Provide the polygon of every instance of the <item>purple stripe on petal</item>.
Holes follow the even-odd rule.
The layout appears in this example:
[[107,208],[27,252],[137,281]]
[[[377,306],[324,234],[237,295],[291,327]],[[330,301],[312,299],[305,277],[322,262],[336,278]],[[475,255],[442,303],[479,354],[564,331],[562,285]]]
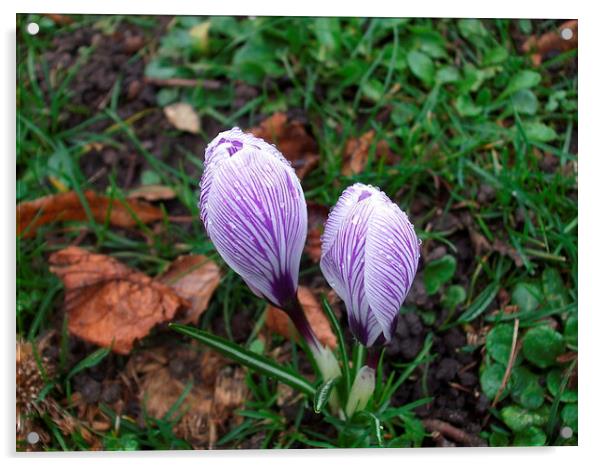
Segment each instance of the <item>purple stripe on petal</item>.
[[366,244],[366,257],[365,280],[366,295],[372,311],[382,327],[386,341],[390,340],[394,321],[414,279],[419,259],[419,243],[412,226],[405,215],[398,206],[389,201],[384,195],[378,201],[370,220]]
[[414,278],[419,258],[419,241],[411,224],[404,213],[382,192],[376,188],[358,183],[346,189],[329,216],[322,239],[322,249],[321,268],[328,281],[346,305],[351,330],[359,341],[366,346],[389,340],[401,306]]
[[205,196],[207,202],[206,213],[203,219],[208,233],[222,257],[249,285],[255,291],[278,306],[296,294],[300,259],[307,231],[307,209],[299,181],[289,164],[284,162],[271,150],[257,150],[257,146],[267,144],[253,137],[252,144],[243,143],[243,148],[226,160],[220,159],[218,165],[210,172],[210,188]]

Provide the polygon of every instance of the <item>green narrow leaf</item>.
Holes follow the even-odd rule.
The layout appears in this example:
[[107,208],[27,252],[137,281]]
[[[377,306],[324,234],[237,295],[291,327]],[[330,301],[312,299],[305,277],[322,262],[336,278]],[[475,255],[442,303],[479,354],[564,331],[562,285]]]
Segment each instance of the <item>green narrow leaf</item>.
[[96,366],[98,364],[110,353],[111,349],[109,348],[100,348],[92,353],[82,360],[76,364],[68,374],[66,379],[68,380],[78,373],[88,368]]
[[325,405],[328,401],[330,397],[331,392],[339,378],[330,379],[320,385],[316,391],[314,398],[314,410],[316,413],[320,413]]
[[342,330],[339,324],[339,322],[325,297],[322,297],[322,306],[336,335],[338,344],[339,353],[341,358],[343,379],[345,386],[345,399],[351,387],[351,380],[348,355],[346,349],[345,343]]
[[316,391],[309,381],[294,372],[290,369],[277,364],[269,359],[265,357],[252,352],[223,338],[211,334],[202,330],[179,324],[170,324],[169,327],[178,332],[196,339],[234,361],[239,363],[268,377],[272,377],[285,384],[309,396],[313,397]]
[[460,317],[459,316],[458,322],[464,323],[472,321],[484,312],[497,294],[500,286],[495,282],[488,285],[479,295]]

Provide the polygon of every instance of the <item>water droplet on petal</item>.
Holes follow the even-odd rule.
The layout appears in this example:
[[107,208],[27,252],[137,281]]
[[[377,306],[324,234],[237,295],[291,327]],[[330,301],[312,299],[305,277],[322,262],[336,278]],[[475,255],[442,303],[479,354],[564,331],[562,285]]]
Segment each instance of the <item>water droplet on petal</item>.
[[357,225],[359,220],[359,218],[356,214],[352,219],[352,224]]

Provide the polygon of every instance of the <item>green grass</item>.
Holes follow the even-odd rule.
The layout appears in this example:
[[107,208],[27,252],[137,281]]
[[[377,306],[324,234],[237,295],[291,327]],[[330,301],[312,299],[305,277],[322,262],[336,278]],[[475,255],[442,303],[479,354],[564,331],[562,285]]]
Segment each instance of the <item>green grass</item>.
[[[254,125],[273,112],[294,110],[304,114],[320,149],[320,165],[302,181],[307,199],[333,206],[344,187],[358,181],[379,186],[407,210],[419,199],[425,207],[412,218],[423,241],[446,246],[455,257],[454,232],[432,230],[429,223],[462,204],[473,219],[475,231],[492,243],[497,239],[516,250],[524,265],[518,268],[510,257],[494,252],[475,257],[466,277],[454,276],[442,284],[441,295],[453,284],[463,287],[465,298],[445,326],[463,325],[464,320],[498,326],[519,316],[521,338],[544,318],[554,318],[564,339],[563,351],[576,349],[566,322],[577,314],[577,197],[576,184],[577,74],[569,68],[577,51],[562,54],[535,68],[512,40],[515,31],[538,34],[554,29],[555,21],[293,18],[262,18],[250,19],[182,17],[172,20],[164,36],[138,52],[131,60],[147,59],[146,75],[155,77],[216,79],[223,83],[219,90],[164,88],[157,94],[157,107],[182,100],[191,103],[204,121],[218,122],[221,127]],[[118,115],[120,86],[116,84],[104,110],[74,107],[70,85],[95,49],[82,50],[74,66],[56,74],[42,58],[56,35],[91,27],[110,32],[123,23],[135,23],[151,33],[158,25],[157,17],[77,17],[73,25],[58,27],[48,19],[33,15],[19,17],[17,103],[17,203],[56,192],[57,183],[79,193],[98,187],[84,175],[80,163],[93,142],[116,147],[130,144],[147,165],[145,176],[175,189],[180,205],[196,219],[198,182],[202,169],[201,154],[193,154],[176,142],[172,148],[176,156],[155,157],[138,137],[136,123],[129,124]],[[79,231],[58,232],[60,224],[44,226],[33,239],[17,239],[17,335],[35,341],[62,313],[62,284],[48,271],[47,256],[72,242]],[[166,222],[161,233],[143,227],[144,234],[125,235],[89,218],[85,246],[109,254],[153,276],[162,271],[178,255],[189,252],[208,255],[221,262],[197,221],[187,224]],[[253,396],[241,413],[245,421],[219,441],[219,445],[235,445],[263,430],[262,448],[287,448],[297,442],[311,447],[363,443],[330,418],[340,436],[334,439],[301,426],[305,408],[301,405],[294,421],[283,420],[276,404],[273,385],[264,379],[246,378]],[[546,426],[534,426],[539,431],[513,433],[504,420],[504,408],[520,404],[520,394],[508,394],[499,402],[485,436],[491,444],[540,441],[544,431],[546,444],[560,444],[558,415],[570,404],[556,401],[548,393]],[[249,292],[238,276],[228,270],[199,326],[208,330],[217,315],[224,313],[226,333],[231,336],[231,320],[242,307],[259,322],[266,306]],[[375,141],[385,140],[399,161],[390,166],[375,157],[375,143],[364,172],[347,178],[341,174],[344,142],[369,130],[376,131]],[[168,437],[165,424],[151,422],[147,431],[128,424],[117,441],[113,432],[103,440],[107,448],[162,448],[183,447],[181,441]],[[389,446],[418,446],[425,435],[410,410],[398,413],[387,407],[379,412]],[[499,288],[507,290],[519,308],[517,316],[489,315],[479,299]],[[233,103],[240,81],[255,88],[257,95],[238,109]],[[53,449],[86,449],[83,439],[64,439],[55,434]],[[488,347],[481,368],[487,374],[505,367],[507,359],[492,360]],[[126,195],[112,172],[105,191],[118,199]],[[194,39],[187,31],[209,20],[208,40]],[[558,169],[548,174],[539,167],[543,153],[557,160]],[[542,368],[522,358],[522,366],[543,378],[556,364]],[[31,38],[22,26],[32,19],[40,22],[41,34]],[[481,203],[475,202],[484,183],[495,190],[491,200]],[[81,113],[83,121],[72,128],[62,124],[65,114]],[[304,257],[301,271],[312,276],[319,270]],[[62,383],[71,368],[65,367],[58,380]],[[200,137],[209,141],[214,135],[203,130]],[[532,294],[521,293],[526,283]]]

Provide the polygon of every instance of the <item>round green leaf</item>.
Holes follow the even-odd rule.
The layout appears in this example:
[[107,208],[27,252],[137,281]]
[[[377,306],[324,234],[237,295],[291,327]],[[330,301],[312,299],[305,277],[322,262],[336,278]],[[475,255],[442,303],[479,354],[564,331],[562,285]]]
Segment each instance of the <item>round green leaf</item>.
[[436,77],[436,82],[441,83],[449,83],[458,81],[460,78],[460,74],[457,68],[452,66],[445,66],[437,70]]
[[545,390],[539,383],[538,377],[526,368],[522,366],[514,368],[512,372],[512,389],[511,396],[513,400],[528,409],[537,409],[543,404],[544,400]]
[[527,122],[523,124],[523,129],[526,137],[529,141],[536,142],[549,142],[555,140],[558,136],[555,130],[551,127],[544,124],[540,122]]
[[554,364],[556,359],[564,350],[565,345],[562,335],[546,325],[543,325],[529,329],[523,338],[522,354],[528,360],[539,368],[546,368]]
[[514,432],[520,432],[532,426],[541,426],[545,424],[546,420],[546,416],[538,412],[528,410],[518,406],[513,405],[505,407],[501,411],[501,417],[505,424]]
[[573,404],[568,404],[564,406],[561,412],[561,418],[564,425],[570,427],[574,433],[578,431],[578,403],[571,403]]
[[504,93],[506,96],[513,94],[518,91],[524,89],[528,89],[533,87],[537,85],[541,80],[541,75],[535,71],[527,70],[521,70],[512,77]]
[[432,84],[435,77],[435,67],[431,58],[427,54],[414,50],[408,53],[407,58],[408,64],[410,69],[414,75],[427,84]]
[[547,267],[542,274],[542,285],[543,293],[548,304],[554,308],[560,308],[566,306],[568,303],[568,299],[566,293],[566,287],[558,270],[553,268]]
[[[495,397],[502,383],[505,371],[505,367],[500,364],[495,363],[485,367],[480,376],[480,384],[484,394],[491,400]],[[504,398],[511,386],[511,380],[509,380],[507,385],[499,399]]]
[[538,106],[538,102],[537,98],[533,92],[529,90],[524,89],[518,91],[512,96],[511,100],[514,107],[518,113],[524,114],[533,115],[537,112]]
[[576,349],[578,345],[578,320],[577,315],[573,314],[573,315],[569,316],[565,323],[564,330],[564,337],[567,344],[568,345]]
[[516,434],[514,439],[513,446],[544,446],[546,442],[546,435],[543,430],[537,427],[532,426]]
[[466,298],[466,293],[463,287],[459,285],[452,285],[446,289],[442,301],[442,303],[445,309],[451,310],[455,310],[458,306],[464,302]]
[[465,94],[460,96],[459,96],[455,102],[456,109],[461,116],[468,117],[473,117],[479,115],[483,108],[475,104],[469,95]]
[[427,293],[431,295],[437,292],[439,288],[453,277],[456,267],[456,259],[450,255],[446,255],[441,258],[428,263],[424,271],[424,282]]
[[490,435],[489,440],[489,445],[493,447],[501,447],[508,446],[509,444],[509,436],[500,432],[494,432]]
[[[563,375],[561,369],[556,369],[549,371],[546,377],[546,383],[548,390],[553,397],[556,397],[560,389],[561,384]],[[566,387],[559,400],[566,403],[572,403],[576,402],[578,398],[578,394],[577,390]]]
[[516,284],[512,293],[512,302],[519,307],[519,310],[525,312],[529,312],[537,309],[543,300],[543,296],[540,288],[536,284],[527,282],[521,282]]
[[491,356],[496,361],[505,366],[507,365],[511,349],[513,334],[513,326],[509,324],[498,324],[489,332],[486,338],[486,346],[487,354]]

